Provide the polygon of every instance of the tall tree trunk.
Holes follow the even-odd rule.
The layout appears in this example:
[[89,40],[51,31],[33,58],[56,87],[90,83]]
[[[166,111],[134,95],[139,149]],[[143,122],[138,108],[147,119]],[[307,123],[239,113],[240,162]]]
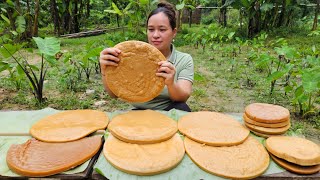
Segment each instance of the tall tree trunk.
[[79,17],[78,12],[78,0],[74,0],[74,7],[72,15],[72,22],[71,33],[76,33],[80,31],[78,17]]
[[86,17],[87,19],[90,15],[90,0],[87,0],[86,5]]
[[192,9],[189,9],[189,26],[191,29],[192,19]]
[[182,9],[177,11],[178,12],[177,15],[177,29],[180,30],[182,29],[181,17],[182,15]]
[[78,18],[79,22],[79,26],[82,27],[84,26],[84,22],[86,18],[82,16],[85,14],[83,14],[84,4],[83,0],[80,0],[80,5],[78,13],[79,17],[78,15],[79,19]]
[[277,3],[276,3],[275,7],[274,10],[275,8],[274,13],[273,22],[271,26],[274,27],[275,27],[277,18],[278,16],[278,8],[279,8]]
[[26,34],[27,38],[31,38],[32,36],[32,27],[33,25],[31,15],[30,4],[29,0],[26,1],[27,7],[27,13],[28,15],[26,17],[27,24],[26,27],[27,25],[26,30]]
[[[219,21],[220,25],[223,25],[221,26],[226,27],[227,25],[227,18],[226,14],[227,12],[227,8],[225,7],[221,8],[220,7]],[[221,6],[222,6],[224,5],[226,0],[221,0]]]
[[313,24],[312,31],[316,30],[317,28],[318,17],[320,10],[320,0],[317,0],[317,6],[315,10],[315,15]]
[[38,20],[40,8],[40,4],[39,0],[35,0],[35,13],[34,20],[33,29],[32,36],[38,36]]
[[284,22],[285,18],[286,10],[286,0],[283,0],[282,3],[281,13],[279,19],[278,23],[278,27],[279,27],[285,24],[285,20]]
[[[69,12],[68,8],[64,11],[63,20],[63,31],[64,33],[68,32],[68,33],[70,32],[71,16]],[[65,6],[68,7],[69,7],[70,1],[71,0],[64,0]]]
[[54,27],[54,32],[56,35],[60,35],[60,30],[59,15],[57,7],[56,0],[50,0],[50,4],[52,19],[53,17]]
[[288,14],[287,17],[286,21],[287,19],[286,23],[286,26],[289,26],[293,17],[292,16],[294,11],[295,10],[291,9]]
[[249,38],[253,38],[255,35],[259,33],[261,29],[260,27],[261,13],[260,9],[260,5],[259,1],[256,1],[254,5],[254,9],[253,7],[250,14],[252,14],[252,15],[249,20],[248,27],[248,36]]

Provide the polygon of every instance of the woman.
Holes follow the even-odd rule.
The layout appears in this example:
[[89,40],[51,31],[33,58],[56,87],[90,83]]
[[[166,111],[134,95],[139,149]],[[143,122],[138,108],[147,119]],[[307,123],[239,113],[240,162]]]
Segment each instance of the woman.
[[[185,103],[190,96],[192,91],[192,86],[194,74],[193,58],[188,54],[177,51],[171,43],[176,35],[177,31],[176,24],[175,12],[171,4],[167,3],[159,3],[157,8],[150,13],[147,22],[147,32],[148,42],[159,50],[168,60],[159,62],[159,68],[156,75],[165,78],[165,87],[159,96],[150,101],[143,103],[133,103],[132,105],[137,109],[144,109],[165,110],[167,111],[173,108],[191,112],[191,108]],[[119,61],[118,56],[121,52],[119,49],[113,48],[105,48],[100,54],[100,58],[101,72],[105,72],[106,66],[117,66]],[[102,79],[106,90],[111,97],[116,97],[109,89],[105,82],[105,77],[102,73]]]

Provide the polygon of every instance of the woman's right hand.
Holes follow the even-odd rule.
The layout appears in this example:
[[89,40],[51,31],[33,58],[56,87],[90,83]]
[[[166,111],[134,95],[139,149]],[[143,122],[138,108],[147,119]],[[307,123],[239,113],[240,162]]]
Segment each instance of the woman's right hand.
[[101,51],[99,60],[101,69],[101,73],[104,75],[106,67],[109,66],[118,66],[118,64],[120,60],[118,57],[121,52],[119,49],[115,48],[107,48],[102,51]]

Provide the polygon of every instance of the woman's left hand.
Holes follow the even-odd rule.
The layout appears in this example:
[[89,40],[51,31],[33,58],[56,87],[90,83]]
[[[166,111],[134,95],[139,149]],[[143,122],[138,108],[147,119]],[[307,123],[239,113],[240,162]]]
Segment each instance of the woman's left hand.
[[174,81],[175,72],[176,72],[175,68],[172,63],[171,63],[168,61],[162,61],[157,64],[160,66],[156,74],[158,76],[164,77],[165,79],[165,84],[168,86],[173,85]]

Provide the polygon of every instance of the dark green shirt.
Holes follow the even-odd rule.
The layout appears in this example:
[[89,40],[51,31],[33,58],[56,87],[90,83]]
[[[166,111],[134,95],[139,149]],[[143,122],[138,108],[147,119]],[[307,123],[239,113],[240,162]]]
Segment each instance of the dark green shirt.
[[[175,82],[180,79],[183,79],[188,80],[193,83],[194,77],[194,66],[192,57],[189,54],[180,52],[176,50],[174,46],[172,46],[172,52],[168,62],[170,62],[175,66],[176,72],[174,80]],[[143,109],[147,109],[162,110],[169,106],[173,101],[170,98],[167,87],[166,85],[161,93],[161,94],[152,100],[144,103],[133,103],[132,105],[137,108]]]

